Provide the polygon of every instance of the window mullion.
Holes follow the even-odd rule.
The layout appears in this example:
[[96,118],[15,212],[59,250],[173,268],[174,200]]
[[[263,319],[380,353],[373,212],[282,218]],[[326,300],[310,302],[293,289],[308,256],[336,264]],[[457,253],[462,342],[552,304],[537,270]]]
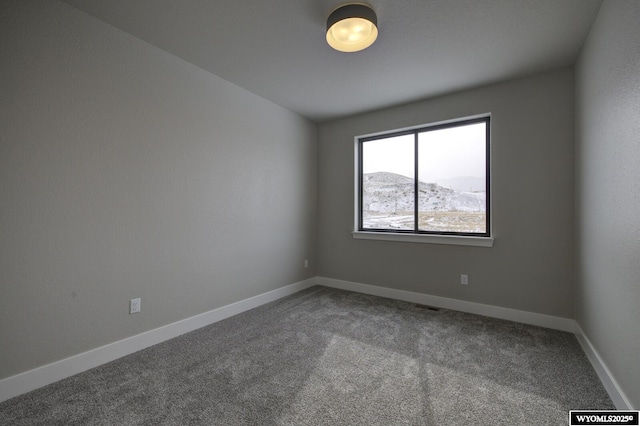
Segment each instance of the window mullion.
[[418,232],[419,223],[418,219],[419,209],[418,203],[419,199],[419,183],[418,174],[419,170],[418,165],[418,133],[414,131],[414,232]]

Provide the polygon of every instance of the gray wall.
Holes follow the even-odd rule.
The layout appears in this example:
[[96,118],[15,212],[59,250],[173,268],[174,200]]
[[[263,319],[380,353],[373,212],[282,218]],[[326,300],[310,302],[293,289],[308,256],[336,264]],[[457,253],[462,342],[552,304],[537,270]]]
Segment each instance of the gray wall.
[[[0,13],[0,379],[75,354],[316,275],[315,266],[317,125],[63,4],[53,1],[17,1],[2,1]],[[128,316],[128,302],[133,297],[142,297],[142,313]],[[311,268],[303,269],[304,258],[311,258]]]
[[[564,69],[552,72],[323,124],[319,128],[319,224],[318,247],[320,276],[571,318],[573,314],[573,160],[574,116],[573,69]],[[352,239],[354,194],[354,136],[364,134],[483,113],[492,112],[492,170],[494,247],[488,248],[360,240]],[[468,274],[470,284],[466,287],[459,284],[461,273]]]
[[640,1],[605,1],[586,42],[577,65],[576,82],[576,163],[577,289],[576,318],[579,324],[617,380],[635,409],[640,407],[640,96]]

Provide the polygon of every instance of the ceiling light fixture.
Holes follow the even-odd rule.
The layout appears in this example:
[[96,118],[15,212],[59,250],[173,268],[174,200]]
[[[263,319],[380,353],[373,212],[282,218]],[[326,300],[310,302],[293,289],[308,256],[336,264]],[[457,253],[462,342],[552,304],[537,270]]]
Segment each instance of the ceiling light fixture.
[[368,6],[361,4],[348,4],[338,8],[331,13],[327,20],[327,26],[326,39],[328,44],[333,48],[339,51],[346,52],[354,52],[362,50],[370,46],[376,39],[378,34],[376,13]]

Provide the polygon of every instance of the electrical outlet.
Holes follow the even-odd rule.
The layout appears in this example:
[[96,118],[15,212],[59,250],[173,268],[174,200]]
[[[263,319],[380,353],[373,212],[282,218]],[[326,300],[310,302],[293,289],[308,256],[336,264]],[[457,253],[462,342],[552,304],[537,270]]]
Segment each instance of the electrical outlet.
[[464,274],[461,274],[460,279],[460,284],[464,285],[468,285],[468,275]]
[[305,258],[304,264],[304,268],[308,268],[309,264],[309,261],[306,259]]
[[141,298],[134,298],[136,299],[131,299],[130,304],[130,314],[132,314],[137,313],[141,311]]

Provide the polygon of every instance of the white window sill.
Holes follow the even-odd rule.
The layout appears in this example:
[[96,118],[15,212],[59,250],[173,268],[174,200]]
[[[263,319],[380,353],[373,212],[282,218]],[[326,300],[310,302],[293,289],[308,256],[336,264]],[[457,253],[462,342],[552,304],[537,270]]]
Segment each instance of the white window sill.
[[456,245],[483,247],[493,247],[494,237],[480,237],[460,236],[438,235],[412,234],[377,232],[355,231],[352,233],[354,239],[380,240],[385,241],[405,242],[416,243]]

